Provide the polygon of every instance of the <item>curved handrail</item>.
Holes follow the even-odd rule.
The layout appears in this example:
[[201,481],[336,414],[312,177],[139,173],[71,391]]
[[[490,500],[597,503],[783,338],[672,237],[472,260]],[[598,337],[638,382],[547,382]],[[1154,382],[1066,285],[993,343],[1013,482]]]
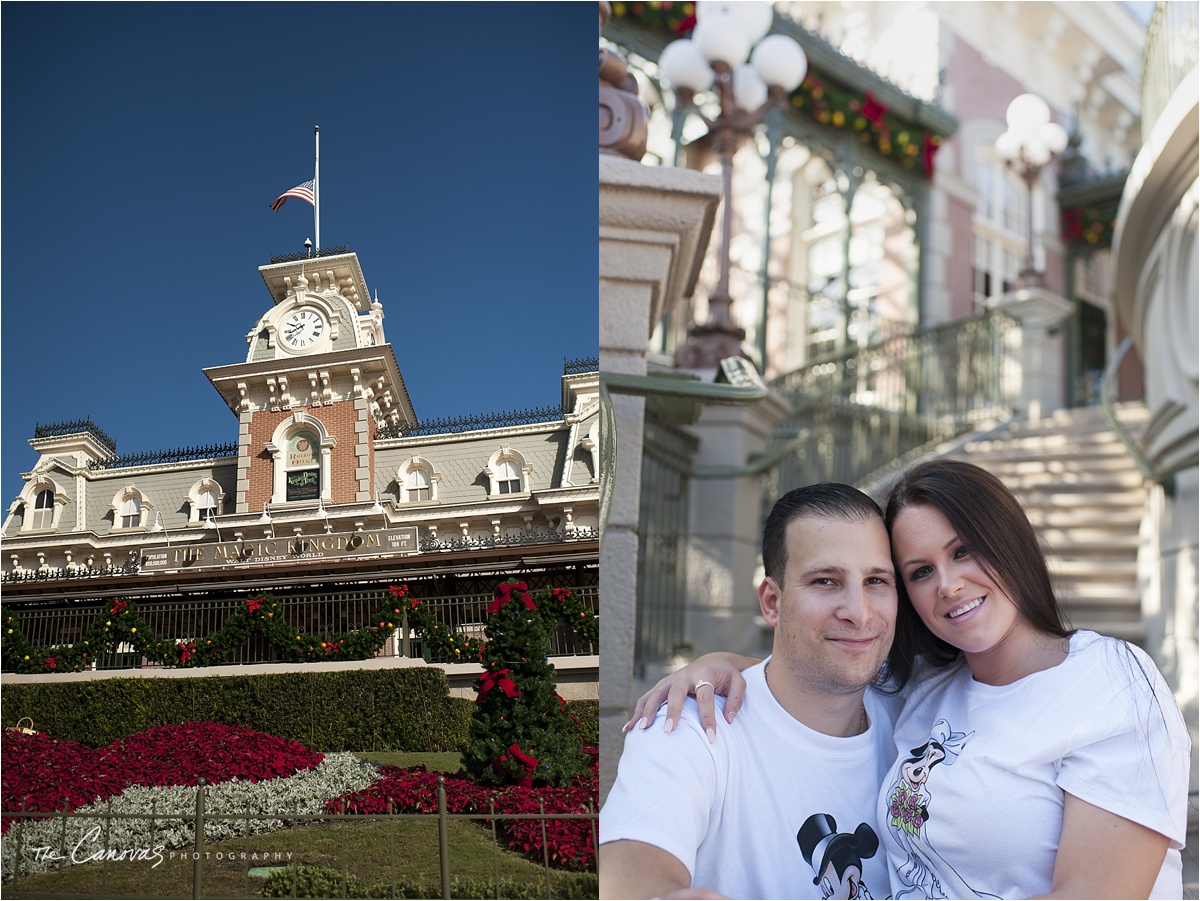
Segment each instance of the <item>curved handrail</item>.
[[1139,444],[1117,418],[1114,407],[1114,384],[1116,371],[1133,342],[1130,335],[1124,339],[1106,367],[1101,383],[1101,405],[1106,418],[1115,433],[1130,453],[1144,479],[1162,484],[1164,490],[1169,494],[1174,494],[1174,475],[1183,469],[1197,465],[1199,457],[1194,454],[1177,461],[1174,465],[1160,469],[1155,467],[1150,461]]

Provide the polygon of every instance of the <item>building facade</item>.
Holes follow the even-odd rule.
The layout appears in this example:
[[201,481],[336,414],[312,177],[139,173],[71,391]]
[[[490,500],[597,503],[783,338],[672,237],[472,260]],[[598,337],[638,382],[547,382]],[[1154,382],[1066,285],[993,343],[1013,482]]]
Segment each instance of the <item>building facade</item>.
[[[514,575],[532,584],[574,587],[594,598],[599,544],[599,386],[595,359],[565,364],[558,407],[453,420],[418,420],[385,330],[383,306],[371,296],[356,254],[339,249],[277,260],[258,269],[270,299],[248,332],[246,359],[204,370],[237,422],[236,440],[203,447],[122,456],[115,442],[91,421],[39,425],[31,442],[39,457],[2,523],[2,583],[5,608],[19,612],[26,637],[40,646],[72,642],[109,598],[133,599],[160,636],[181,640],[211,632],[244,597],[269,591],[311,632],[341,633],[362,627],[388,584],[405,582],[413,596],[436,604],[452,628],[479,631],[495,582]],[[270,662],[272,651],[251,639],[228,662]],[[409,631],[399,628],[385,652],[422,654]],[[566,655],[595,655],[564,634],[557,648]],[[141,665],[128,652],[99,666]]]

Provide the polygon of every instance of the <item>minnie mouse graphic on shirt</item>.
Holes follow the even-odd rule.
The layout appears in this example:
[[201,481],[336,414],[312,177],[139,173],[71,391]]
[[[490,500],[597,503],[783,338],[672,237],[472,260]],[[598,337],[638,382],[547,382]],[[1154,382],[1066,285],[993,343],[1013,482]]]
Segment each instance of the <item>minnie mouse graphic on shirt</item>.
[[998,898],[972,888],[930,845],[925,827],[930,817],[931,792],[928,783],[934,767],[940,764],[953,765],[973,733],[954,732],[946,719],[939,719],[932,728],[929,741],[917,748],[901,763],[900,776],[889,796],[890,834],[908,857],[898,871],[902,888],[895,893],[895,898],[953,899],[958,898]]

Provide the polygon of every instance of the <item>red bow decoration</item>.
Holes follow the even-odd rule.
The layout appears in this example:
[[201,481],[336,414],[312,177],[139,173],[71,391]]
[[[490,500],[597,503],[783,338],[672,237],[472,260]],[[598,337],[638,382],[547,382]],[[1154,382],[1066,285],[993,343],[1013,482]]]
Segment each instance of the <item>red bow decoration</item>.
[[872,93],[868,91],[865,96],[865,100],[861,110],[862,115],[879,129],[881,134],[887,135],[888,130],[883,120],[885,115],[888,111],[886,106],[878,102]]
[[579,718],[576,716],[568,712],[568,708],[566,700],[556,693],[556,697],[560,703],[560,712],[567,713],[568,717],[575,722],[579,723]]
[[514,591],[518,591],[527,609],[536,610],[536,606],[528,592],[527,584],[522,581],[513,583],[502,583],[497,585],[495,599],[486,612],[490,615],[500,610],[503,605],[511,600]]
[[475,703],[482,703],[491,689],[497,687],[504,691],[507,697],[514,698],[523,695],[516,688],[515,683],[508,677],[509,669],[505,669],[493,672],[485,672],[481,677],[481,687]]
[[264,600],[262,597],[254,599],[249,599],[247,602],[248,608],[248,612],[253,613],[260,607]]
[[52,670],[56,670],[57,657],[48,657],[45,662],[48,668]]
[[527,775],[523,777],[519,780],[518,785],[525,788],[532,788],[532,775],[537,766],[537,759],[523,753],[517,744],[513,743],[508,750],[523,765],[527,771]]
[[940,146],[940,139],[927,133],[923,137],[923,160],[926,177],[932,177],[934,169],[933,163],[935,154]]
[[117,615],[122,613],[127,608],[128,604],[126,601],[115,601],[110,611],[110,615]]
[[394,597],[402,597],[406,595],[407,591],[407,584],[399,586],[388,586]]
[[180,662],[185,663],[194,655],[195,645],[194,641],[185,645],[181,643],[177,646],[180,653]]

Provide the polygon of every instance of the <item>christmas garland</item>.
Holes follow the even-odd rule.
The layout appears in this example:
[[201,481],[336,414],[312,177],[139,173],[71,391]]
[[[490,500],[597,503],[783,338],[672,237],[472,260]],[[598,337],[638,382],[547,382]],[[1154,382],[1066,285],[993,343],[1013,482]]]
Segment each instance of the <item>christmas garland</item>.
[[1111,246],[1113,240],[1119,199],[1100,206],[1080,206],[1063,209],[1061,213],[1063,238],[1070,243],[1084,243],[1097,247]]
[[[927,178],[932,176],[935,155],[945,137],[907,122],[894,114],[870,92],[860,94],[810,70],[804,81],[790,96],[790,107],[823,127],[857,135],[859,141],[869,145],[882,156],[906,168],[920,167]],[[651,28],[669,31],[682,37],[690,33],[696,23],[693,4],[664,2],[618,3],[613,4],[613,16],[635,20]]]
[[220,629],[209,635],[182,640],[158,637],[129,600],[112,601],[74,644],[37,648],[21,633],[19,613],[0,608],[4,628],[0,640],[4,670],[21,673],[76,672],[89,668],[92,662],[114,651],[123,642],[149,662],[170,667],[197,667],[221,664],[254,633],[264,636],[282,662],[370,659],[381,649],[400,624],[403,611],[399,601],[405,596],[393,588],[391,597],[383,598],[380,609],[372,616],[373,625],[333,637],[297,631],[283,618],[281,601],[269,594],[249,599],[235,611]]
[[[536,610],[553,617],[555,622],[560,619],[569,624],[582,641],[594,644],[599,640],[599,619],[567,588],[550,588],[538,590],[535,601],[523,583],[511,582],[498,585],[496,598],[487,610],[489,616],[499,612],[503,606],[511,601],[514,587],[520,584],[521,602],[525,609]],[[417,598],[407,598],[408,614],[410,626],[419,631],[432,660],[449,661],[480,661],[489,669],[501,667],[503,661],[485,659],[488,644],[485,640],[462,635],[451,631],[429,607],[423,606]],[[408,585],[390,586],[393,595],[400,599],[407,597]]]
[[[255,632],[265,638],[282,662],[365,660],[375,656],[398,627],[407,608],[410,624],[421,632],[433,660],[483,660],[484,641],[454,634],[415,598],[409,598],[407,585],[389,586],[390,596],[381,600],[380,607],[372,616],[373,625],[332,637],[297,631],[283,618],[281,601],[269,594],[246,600],[219,630],[209,635],[179,640],[160,638],[138,613],[132,601],[117,600],[100,613],[76,643],[40,648],[33,645],[21,631],[19,613],[0,607],[3,629],[1,636],[3,670],[21,673],[80,672],[125,642],[150,663],[171,667],[201,667],[221,664]],[[598,642],[598,619],[567,589],[547,589],[562,617],[574,622],[582,641]]]

